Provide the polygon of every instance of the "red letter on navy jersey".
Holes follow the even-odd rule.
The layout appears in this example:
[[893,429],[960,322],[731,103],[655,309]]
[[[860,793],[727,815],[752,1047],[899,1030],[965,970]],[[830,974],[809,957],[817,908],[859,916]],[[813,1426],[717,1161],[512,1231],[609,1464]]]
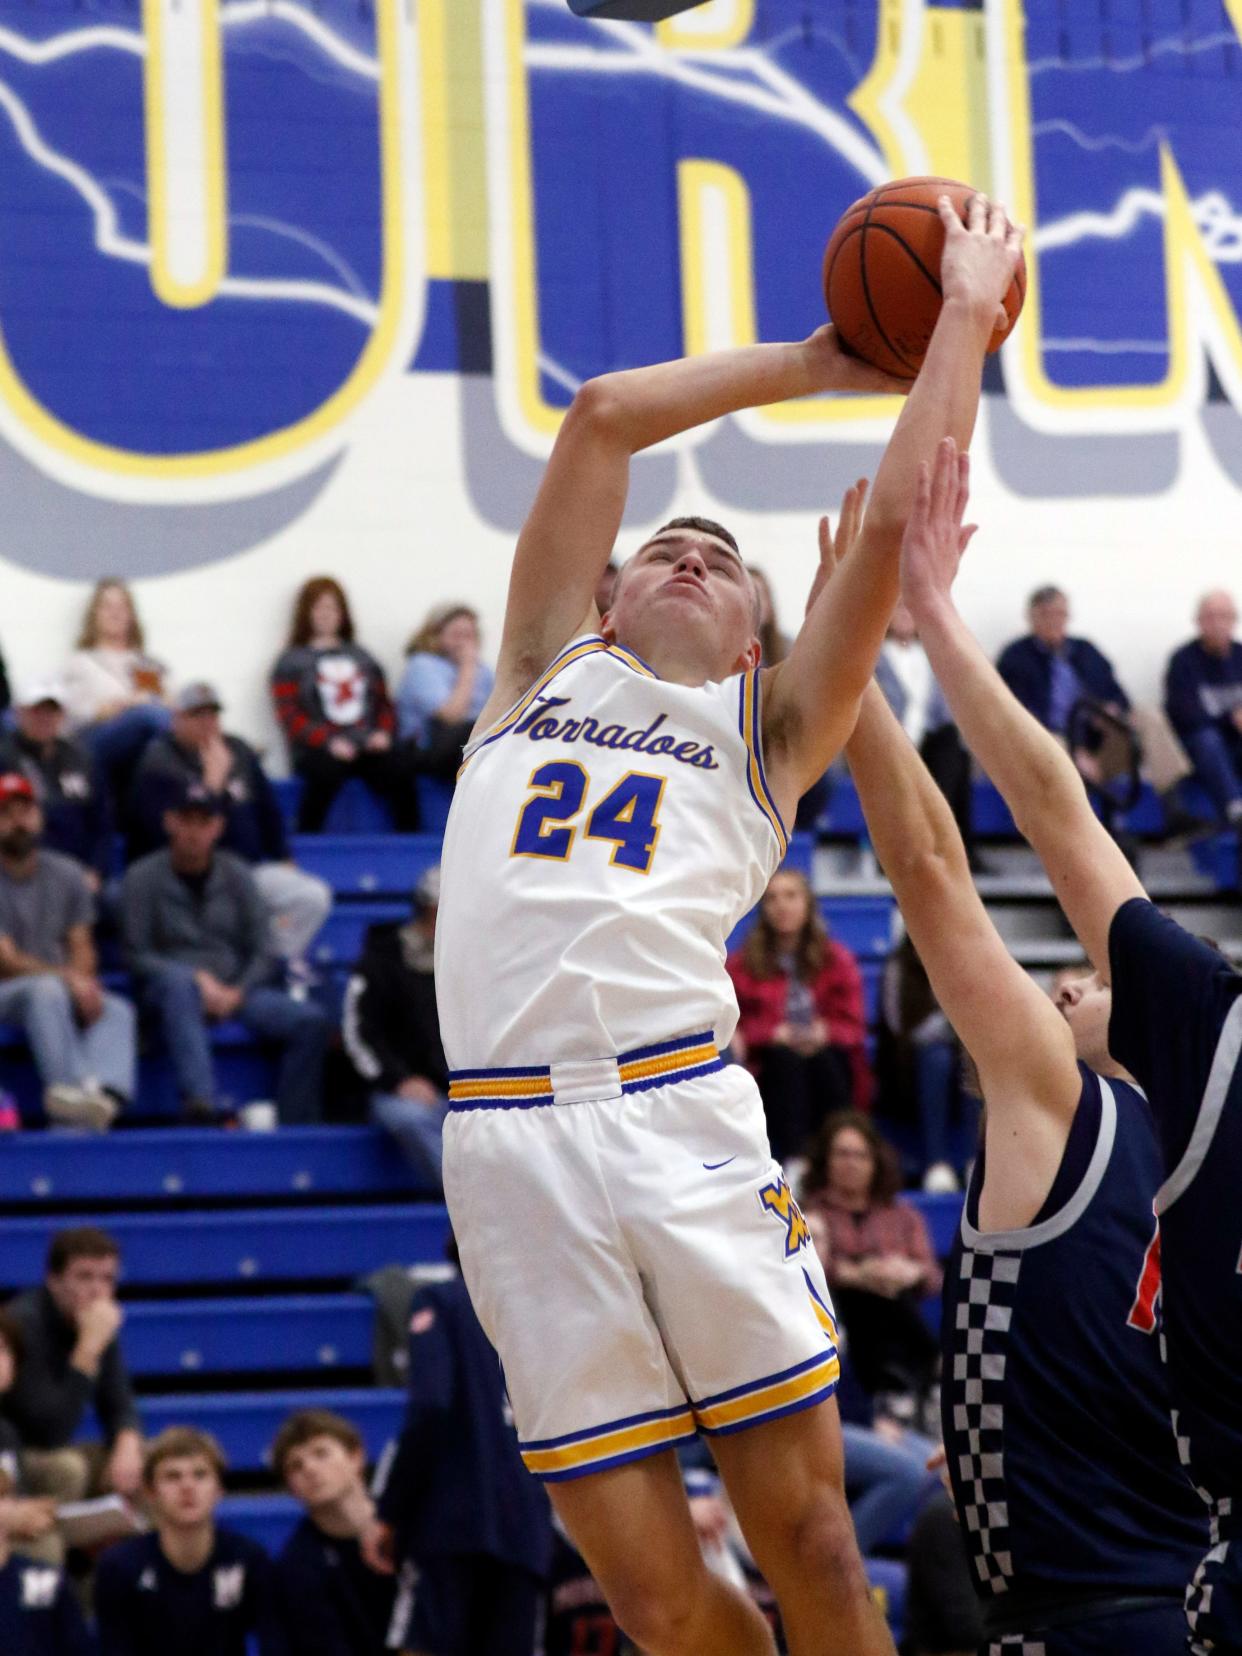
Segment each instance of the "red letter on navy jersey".
[[1161,1286],[1161,1240],[1158,1219],[1155,1232],[1146,1252],[1135,1300],[1127,1320],[1127,1325],[1145,1333],[1153,1333],[1156,1328],[1156,1302]]

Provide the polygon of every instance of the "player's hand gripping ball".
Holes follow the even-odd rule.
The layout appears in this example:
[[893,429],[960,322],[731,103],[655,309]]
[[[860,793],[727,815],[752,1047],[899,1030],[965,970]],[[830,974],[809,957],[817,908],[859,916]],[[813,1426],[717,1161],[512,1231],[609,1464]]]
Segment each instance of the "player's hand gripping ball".
[[[846,348],[862,359],[896,377],[913,380],[922,364],[942,305],[940,271],[946,233],[937,208],[940,196],[947,196],[965,224],[974,191],[970,185],[942,178],[919,177],[889,182],[861,198],[843,214],[832,234],[824,257],[824,287],[828,311]],[[1026,266],[1021,256],[1003,303],[1008,325],[996,327],[987,350],[996,352],[1017,321],[1026,293]]]

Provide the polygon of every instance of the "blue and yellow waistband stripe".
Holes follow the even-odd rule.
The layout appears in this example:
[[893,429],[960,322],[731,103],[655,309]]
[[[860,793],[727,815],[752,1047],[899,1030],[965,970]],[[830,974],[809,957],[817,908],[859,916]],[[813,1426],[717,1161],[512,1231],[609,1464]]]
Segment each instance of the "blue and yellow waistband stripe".
[[691,1405],[699,1430],[707,1435],[732,1433],[763,1420],[777,1418],[809,1407],[832,1394],[840,1377],[840,1362],[834,1349],[822,1353],[789,1370]]
[[[622,1093],[631,1093],[707,1075],[725,1067],[710,1030],[621,1054],[616,1060]],[[451,1107],[458,1109],[500,1108],[530,1108],[554,1103],[554,1090],[550,1067],[455,1071],[450,1073],[449,1094]]]
[[558,1481],[584,1475],[657,1453],[694,1438],[696,1425],[690,1407],[684,1405],[671,1409],[633,1417],[555,1439],[521,1444],[520,1453],[529,1472],[545,1481]]
[[760,669],[756,668],[741,675],[739,697],[739,727],[747,749],[747,782],[752,798],[771,824],[783,856],[788,852],[789,839],[778,809],[768,787],[763,769],[760,712]]

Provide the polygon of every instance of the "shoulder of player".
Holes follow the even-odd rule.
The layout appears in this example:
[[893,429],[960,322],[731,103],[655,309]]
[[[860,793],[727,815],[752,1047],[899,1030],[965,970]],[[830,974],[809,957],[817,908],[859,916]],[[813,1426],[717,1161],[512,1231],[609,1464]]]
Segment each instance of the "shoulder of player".
[[541,647],[537,649],[502,649],[491,691],[473,728],[471,740],[483,735],[521,700],[575,643],[600,642],[591,628],[583,627],[553,648]]

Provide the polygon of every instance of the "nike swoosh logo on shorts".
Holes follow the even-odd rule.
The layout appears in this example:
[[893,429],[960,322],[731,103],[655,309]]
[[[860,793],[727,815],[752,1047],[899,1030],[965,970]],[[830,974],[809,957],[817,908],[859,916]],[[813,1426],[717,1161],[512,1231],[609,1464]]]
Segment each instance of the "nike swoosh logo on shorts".
[[705,1163],[702,1164],[705,1170],[716,1170],[725,1166],[736,1159],[736,1154],[722,1161],[713,1164]]

